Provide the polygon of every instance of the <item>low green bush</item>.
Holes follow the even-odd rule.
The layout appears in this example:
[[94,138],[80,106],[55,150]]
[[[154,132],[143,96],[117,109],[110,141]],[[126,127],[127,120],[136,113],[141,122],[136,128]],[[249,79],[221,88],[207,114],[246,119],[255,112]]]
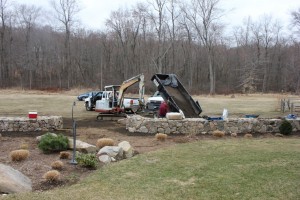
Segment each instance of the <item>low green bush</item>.
[[279,127],[280,133],[284,135],[290,135],[292,131],[292,126],[290,122],[286,120],[283,120],[283,121]]
[[43,135],[38,145],[39,150],[40,149],[45,153],[49,153],[56,152],[60,151],[67,150],[69,146],[69,141],[67,137],[61,134],[60,134],[56,136],[49,133],[48,133],[44,135]]
[[89,154],[77,153],[76,154],[76,160],[78,163],[80,165],[84,167],[92,169],[96,169],[97,168],[97,164],[98,162],[97,158],[95,154],[87,153]]

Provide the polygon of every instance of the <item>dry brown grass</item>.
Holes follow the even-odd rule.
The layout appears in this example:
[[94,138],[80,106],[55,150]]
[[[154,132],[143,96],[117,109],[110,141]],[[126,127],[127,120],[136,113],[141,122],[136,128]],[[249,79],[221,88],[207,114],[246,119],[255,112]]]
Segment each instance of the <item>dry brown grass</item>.
[[44,179],[49,182],[56,182],[60,180],[60,176],[61,176],[60,172],[56,170],[52,170],[47,172],[43,175],[43,177]]
[[167,138],[168,137],[167,134],[159,133],[158,132],[155,136],[156,140],[161,141],[165,141]]
[[[84,103],[77,101],[76,97],[80,94],[94,89],[77,88],[67,91],[61,91],[56,93],[44,91],[15,89],[5,90],[0,90],[0,101],[5,101],[10,98],[10,104],[0,104],[1,115],[6,116],[27,116],[29,110],[37,110],[39,116],[44,115],[59,115],[70,119],[71,104],[76,100],[76,105],[74,108],[74,114],[76,119],[80,119],[92,117],[96,117],[95,112],[86,112],[85,110]],[[282,115],[283,114],[276,110],[278,106],[278,94],[255,94],[245,95],[235,94],[235,98],[231,98],[230,95],[224,96],[226,95],[206,96],[204,95],[192,97],[200,102],[202,108],[210,108],[208,109],[204,109],[203,115],[222,115],[223,109],[227,108],[229,112],[229,117],[240,117],[246,114],[258,114],[262,117],[270,117]]]
[[63,162],[59,161],[55,161],[51,164],[51,168],[57,170],[62,170],[64,165]]
[[27,159],[29,156],[29,151],[27,150],[22,149],[18,150],[15,150],[10,152],[10,157],[12,161],[21,161]]
[[20,149],[28,150],[29,148],[29,144],[27,143],[23,143],[20,145]]
[[97,148],[101,149],[102,147],[107,146],[114,146],[114,140],[110,138],[100,138],[102,139],[98,139],[96,144]]
[[62,159],[69,159],[70,157],[70,153],[66,151],[61,151],[63,152],[60,152],[59,158]]
[[217,130],[213,131],[212,135],[215,137],[221,138],[225,136],[225,132]]
[[248,133],[244,135],[244,138],[248,138],[249,139],[253,137],[253,135]]

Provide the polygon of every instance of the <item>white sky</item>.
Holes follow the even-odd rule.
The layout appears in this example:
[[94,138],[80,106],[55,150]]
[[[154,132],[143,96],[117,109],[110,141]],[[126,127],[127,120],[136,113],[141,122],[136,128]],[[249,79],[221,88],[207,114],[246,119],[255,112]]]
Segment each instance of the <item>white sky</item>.
[[[254,20],[256,20],[264,14],[271,14],[275,19],[279,19],[284,27],[288,26],[290,22],[290,11],[300,8],[300,0],[221,0],[220,5],[222,9],[226,10],[227,13],[223,20],[230,27],[242,24],[243,20],[249,16]],[[82,9],[79,15],[80,20],[85,27],[93,29],[101,29],[104,25],[105,21],[110,15],[111,11],[116,10],[121,7],[130,8],[138,2],[145,2],[148,0],[81,0]],[[15,2],[25,4],[34,4],[45,8],[50,10],[50,5],[48,0],[14,0]]]

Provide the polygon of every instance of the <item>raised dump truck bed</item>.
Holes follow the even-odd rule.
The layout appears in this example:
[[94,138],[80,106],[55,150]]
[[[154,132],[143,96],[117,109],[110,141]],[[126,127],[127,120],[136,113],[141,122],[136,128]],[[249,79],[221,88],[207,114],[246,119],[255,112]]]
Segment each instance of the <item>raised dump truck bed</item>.
[[195,118],[199,117],[199,116],[202,111],[202,110],[198,102],[195,102],[194,100],[181,83],[175,74],[155,74],[151,79],[156,86],[158,91],[159,91],[164,100],[168,102],[169,103],[170,111],[175,112],[179,112],[180,109],[184,114],[186,118]]

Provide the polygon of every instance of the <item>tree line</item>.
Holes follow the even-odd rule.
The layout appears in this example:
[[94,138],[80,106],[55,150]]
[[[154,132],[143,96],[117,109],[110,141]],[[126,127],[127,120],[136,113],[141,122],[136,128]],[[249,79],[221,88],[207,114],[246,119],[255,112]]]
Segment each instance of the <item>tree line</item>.
[[112,12],[105,25],[101,30],[90,30],[85,28],[79,23],[78,14],[81,10],[79,0],[56,0],[48,1],[51,9],[49,13],[35,5],[19,4],[13,4],[11,0],[0,0],[0,88],[19,87],[23,89],[45,89],[50,88],[69,89],[75,87],[85,87],[102,89],[105,85],[114,84],[119,84],[124,80],[143,72],[147,81],[146,86],[150,90],[154,90],[150,78],[157,73],[175,73],[189,92],[197,94],[204,93],[220,93],[226,94],[238,92],[300,92],[300,44],[297,38],[300,32],[300,8],[290,13],[291,19],[288,33],[284,30],[284,26],[273,17],[265,14],[255,21],[250,18],[245,19],[243,24],[233,28],[230,34],[222,19],[227,12],[220,7],[220,0],[189,0],[184,2],[176,0],[151,0],[136,4],[129,9],[121,8]]

